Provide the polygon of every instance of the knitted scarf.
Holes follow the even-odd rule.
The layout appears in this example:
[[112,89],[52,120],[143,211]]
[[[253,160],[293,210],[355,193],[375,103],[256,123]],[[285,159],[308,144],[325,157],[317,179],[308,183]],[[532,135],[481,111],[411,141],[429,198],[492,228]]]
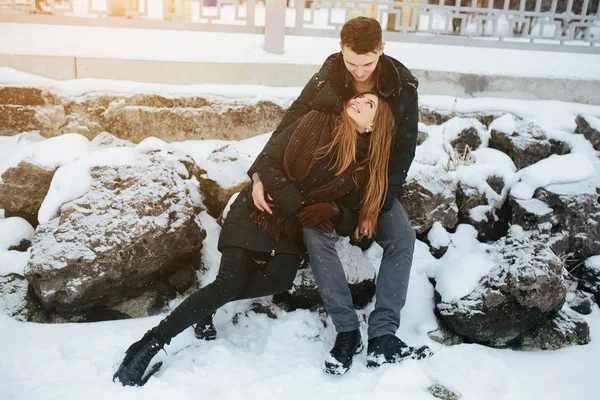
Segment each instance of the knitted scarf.
[[[284,153],[283,168],[286,177],[296,184],[300,184],[307,177],[317,161],[317,150],[321,148],[330,142],[335,129],[336,115],[311,110],[302,120],[292,135]],[[353,178],[358,163],[352,163],[347,169],[327,183],[310,189],[305,195],[307,205],[337,200],[358,187]],[[279,240],[281,234],[292,236],[299,232],[302,226],[295,215],[286,217],[276,206],[271,214],[255,210],[251,217],[256,224],[275,241]],[[361,151],[366,154],[364,147]]]

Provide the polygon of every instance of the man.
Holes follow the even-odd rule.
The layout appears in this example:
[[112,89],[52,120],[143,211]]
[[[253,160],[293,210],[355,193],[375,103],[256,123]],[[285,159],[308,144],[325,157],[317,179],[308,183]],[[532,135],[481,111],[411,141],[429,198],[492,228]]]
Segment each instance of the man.
[[[394,363],[409,358],[422,359],[432,354],[428,347],[412,348],[395,336],[400,322],[400,312],[405,303],[415,239],[415,234],[401,205],[395,196],[404,183],[415,152],[418,123],[418,111],[417,80],[406,67],[396,60],[383,54],[384,46],[381,27],[375,18],[358,17],[347,21],[341,32],[341,52],[331,55],[307,84],[298,99],[292,104],[272,136],[276,136],[297,119],[312,110],[340,113],[344,103],[356,94],[371,91],[387,101],[393,111],[395,122],[389,165],[388,191],[379,217],[376,234],[370,226],[360,226],[355,232],[355,237],[362,236],[372,237],[384,249],[377,281],[375,310],[369,315],[367,367],[377,367],[384,363]],[[311,228],[304,228],[304,236],[311,267],[326,307],[338,332],[335,343],[325,363],[325,371],[331,374],[343,374],[350,368],[354,354],[358,354],[363,348],[358,321],[344,272],[335,249],[336,232],[323,233]],[[255,206],[262,211],[271,213],[270,198],[252,166],[249,172],[254,183],[252,196]],[[335,217],[337,208],[333,204],[330,210],[323,210],[323,219]]]

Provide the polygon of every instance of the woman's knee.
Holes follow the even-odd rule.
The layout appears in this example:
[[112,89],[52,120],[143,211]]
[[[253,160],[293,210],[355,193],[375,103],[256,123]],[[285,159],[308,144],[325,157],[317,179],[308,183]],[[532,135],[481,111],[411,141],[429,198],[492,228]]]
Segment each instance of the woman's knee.
[[301,264],[302,260],[300,257],[292,255],[280,255],[278,260],[274,260],[273,271],[272,275],[275,291],[280,292],[286,291],[292,287],[297,271]]

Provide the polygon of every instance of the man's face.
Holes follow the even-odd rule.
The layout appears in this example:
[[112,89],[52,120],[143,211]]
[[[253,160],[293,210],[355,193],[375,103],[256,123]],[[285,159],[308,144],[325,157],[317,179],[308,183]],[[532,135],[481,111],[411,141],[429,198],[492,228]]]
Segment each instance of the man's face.
[[342,46],[342,52],[345,65],[348,70],[351,74],[355,82],[365,82],[369,80],[378,63],[379,57],[383,52],[383,48],[384,44],[382,42],[380,49],[374,52],[370,52],[365,54],[357,54],[347,46]]

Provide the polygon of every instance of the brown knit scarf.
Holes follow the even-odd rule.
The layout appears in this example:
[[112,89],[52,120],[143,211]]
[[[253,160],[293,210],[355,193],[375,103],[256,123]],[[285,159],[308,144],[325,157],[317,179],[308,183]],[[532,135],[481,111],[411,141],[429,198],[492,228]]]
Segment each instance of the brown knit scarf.
[[[283,168],[286,177],[295,183],[300,184],[307,177],[317,160],[317,150],[329,143],[336,128],[335,123],[337,118],[334,114],[310,111],[303,119],[293,133],[284,153]],[[330,202],[339,199],[357,187],[353,177],[357,167],[357,163],[352,163],[344,172],[323,185],[311,189],[304,195],[308,205],[325,202]],[[281,234],[293,237],[302,227],[295,214],[287,217],[282,214],[281,210],[275,207],[272,214],[255,210],[251,217],[254,222],[275,241],[279,240]]]

